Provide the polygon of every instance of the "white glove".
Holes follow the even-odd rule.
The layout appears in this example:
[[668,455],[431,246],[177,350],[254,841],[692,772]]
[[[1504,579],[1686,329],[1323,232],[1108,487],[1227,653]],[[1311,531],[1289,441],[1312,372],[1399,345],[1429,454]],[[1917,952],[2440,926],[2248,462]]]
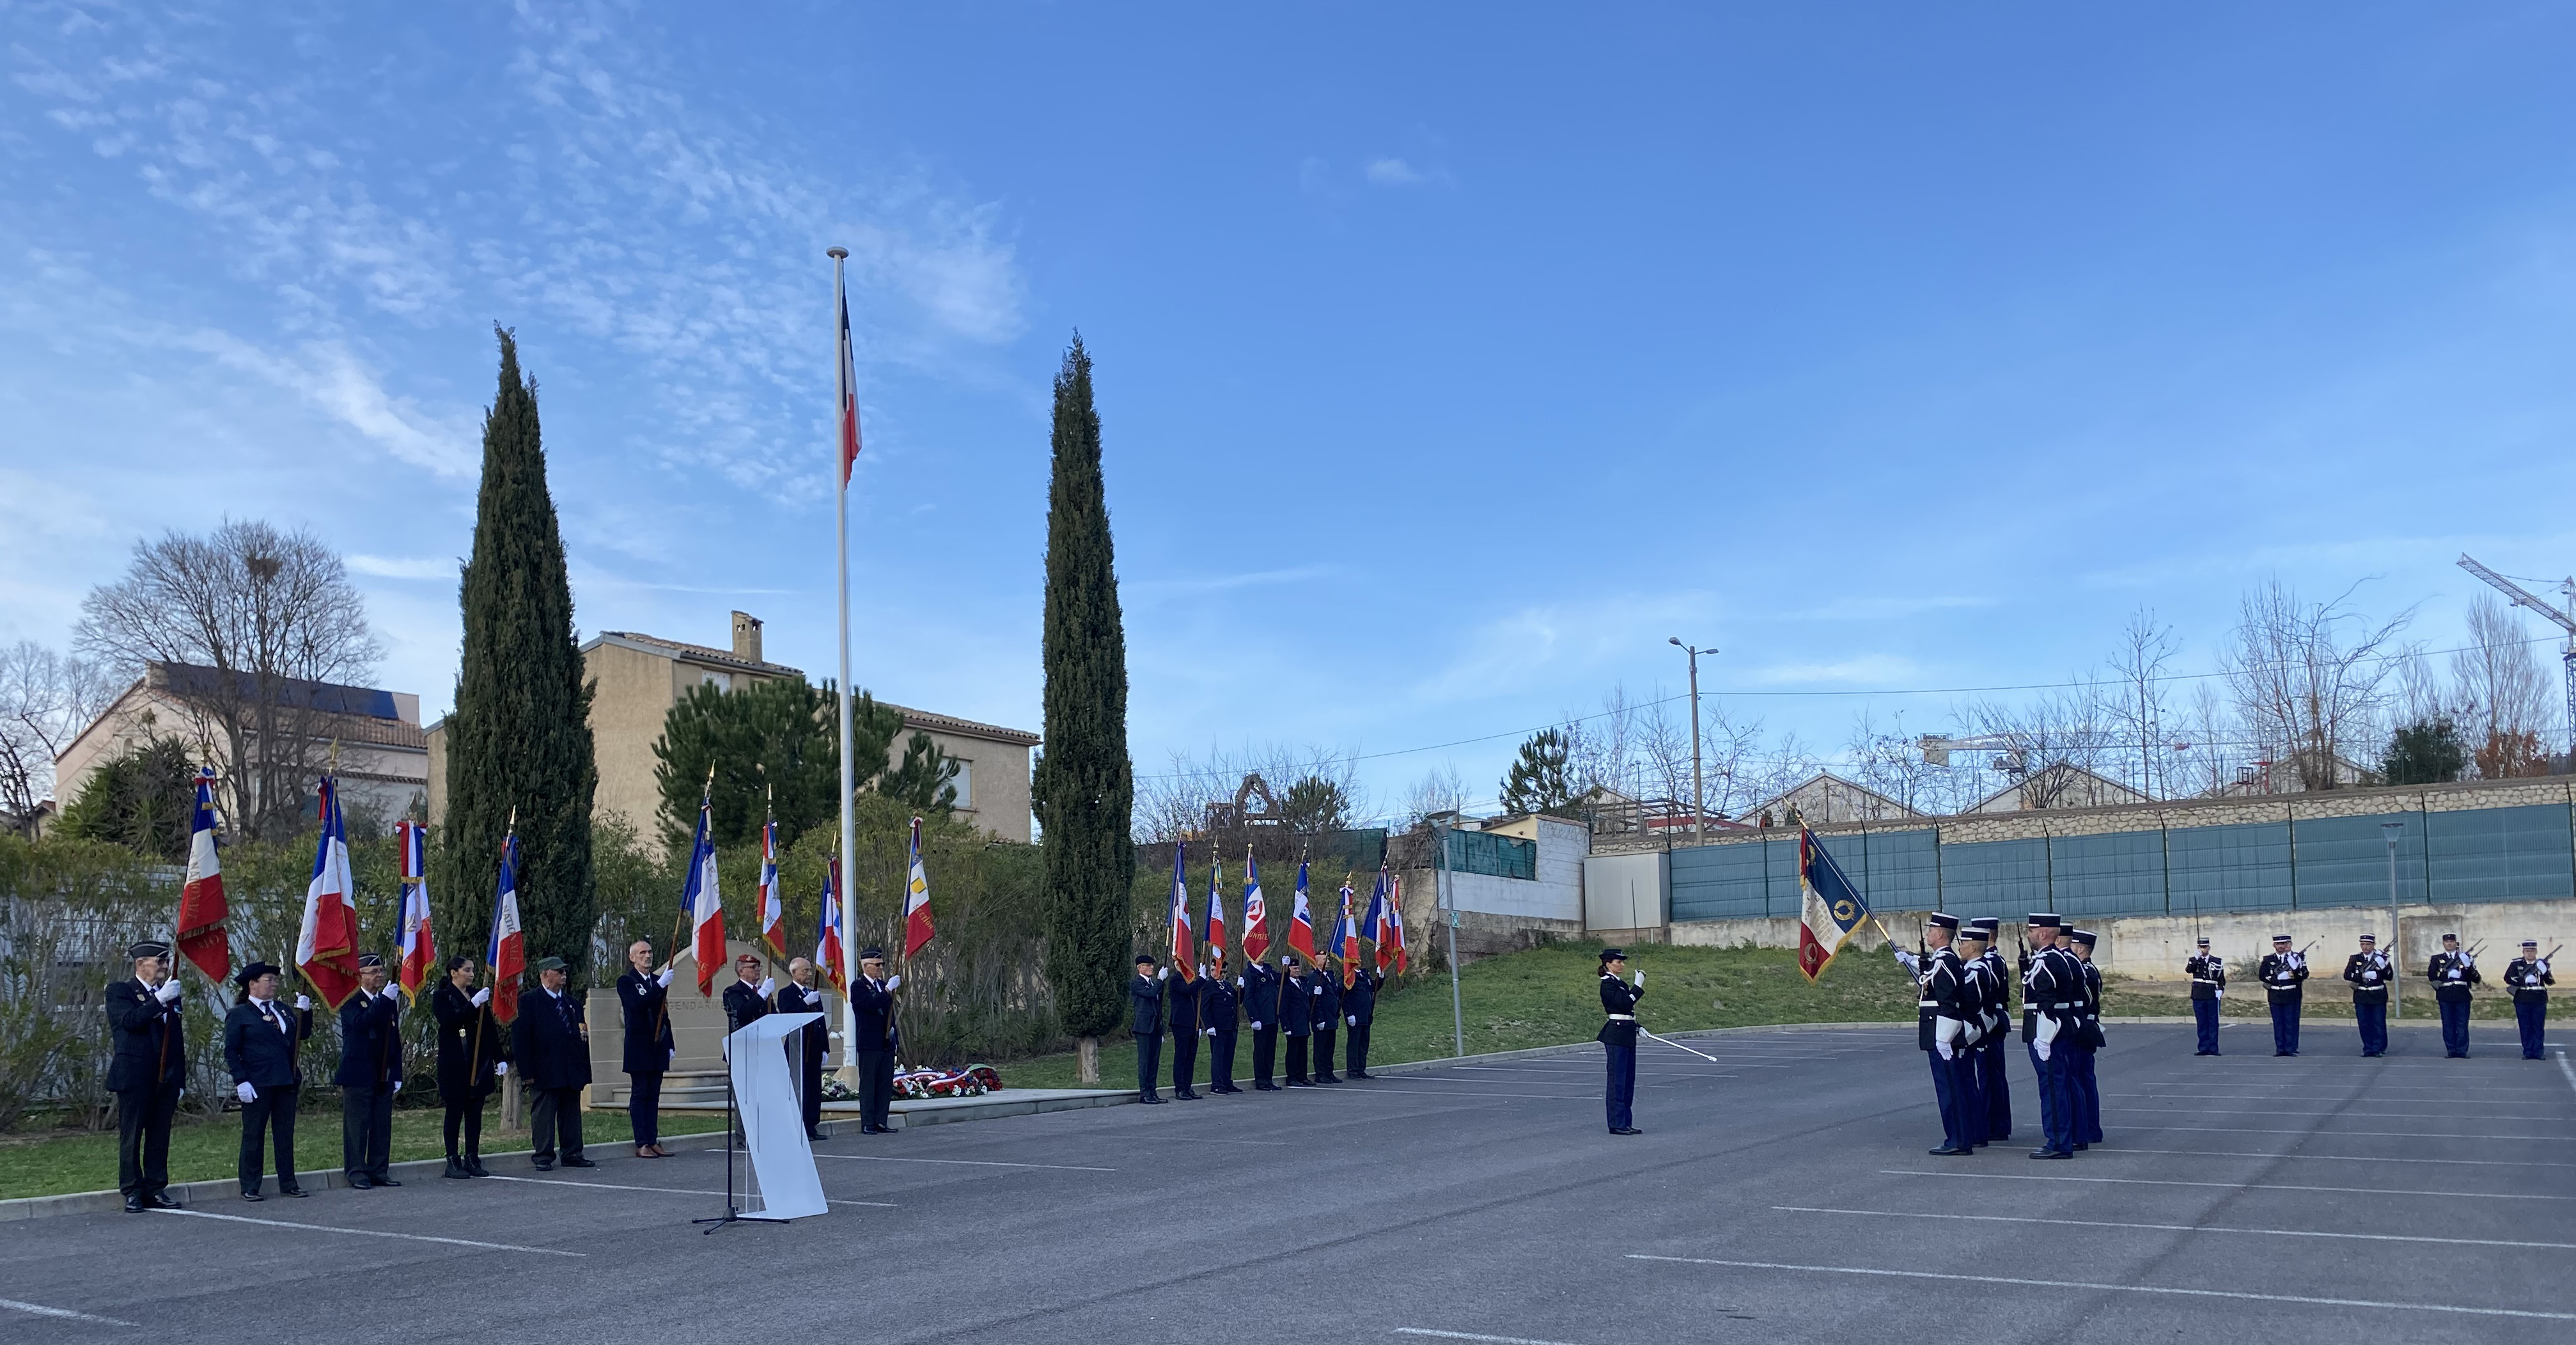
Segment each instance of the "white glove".
[[1356,1027],[1356,1019],[1355,1015],[1346,1015],[1346,1024],[1352,1027]]
[[489,1001],[492,995],[492,990],[488,987],[477,990],[471,998],[470,1004],[475,1007],[481,1007]]
[[1168,967],[1158,968],[1156,980],[1161,981],[1167,980],[1170,974],[1170,970]]
[[295,1006],[298,1011],[309,1011],[313,1005],[309,995],[299,994],[296,999]]
[[1642,988],[1644,981],[1644,972],[1641,970],[1632,973],[1632,984],[1637,987]]
[[[666,1068],[676,1065],[676,1049],[674,1048],[667,1052]],[[840,1034],[832,1034],[836,1036]]]
[[1946,1061],[1954,1058],[1953,1047],[1946,1041],[1938,1041],[1935,1048],[1940,1058]]
[[764,999],[773,995],[775,991],[775,982],[774,977],[764,977],[758,987],[758,992]]
[[245,1104],[255,1101],[258,1095],[254,1086],[247,1082],[241,1082],[236,1085],[236,1094],[239,1100]]
[[1264,1030],[1264,1026],[1261,1021],[1255,1020],[1250,1024],[1254,1031],[1259,1031]]
[[2363,972],[2362,979],[2366,982],[2375,982],[2379,977],[2377,971],[2373,970]]
[[890,993],[900,988],[902,980],[901,973],[889,977],[885,985],[886,991]]
[[398,1096],[402,1089],[403,1085],[401,1081],[395,1081],[391,1087],[391,1093]]
[[154,990],[153,994],[164,1005],[175,1003],[180,998],[181,988],[178,978],[173,977]]
[[1211,1028],[1202,1029],[1201,1035],[1213,1038],[1215,1034],[1215,1029]]
[[665,988],[669,986],[675,973],[675,966],[668,966],[659,973],[656,979],[658,985]]
[[1243,989],[1245,984],[1243,976],[1237,976],[1234,982],[1237,989]]
[[505,1077],[508,1071],[508,1062],[494,1062],[494,1077],[498,1078]]
[[1320,997],[1322,990],[1321,985],[1309,987],[1310,996]]
[[2045,1062],[2051,1058],[2052,1046],[2046,1041],[2034,1041],[2033,1046],[2034,1054],[2039,1061]]

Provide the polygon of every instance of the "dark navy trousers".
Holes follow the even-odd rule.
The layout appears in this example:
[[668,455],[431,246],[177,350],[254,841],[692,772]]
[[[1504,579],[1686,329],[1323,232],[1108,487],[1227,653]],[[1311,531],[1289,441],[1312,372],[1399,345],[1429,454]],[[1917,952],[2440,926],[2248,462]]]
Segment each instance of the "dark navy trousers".
[[2297,1054],[2299,1047],[2299,1031],[2302,1002],[2300,997],[2294,996],[2285,1000],[2276,998],[2270,1000],[2269,1008],[2277,1054]]
[[2010,1092],[2005,1063],[2010,1036],[2006,1033],[1974,1050],[1977,1086],[1984,1106],[1984,1140],[2009,1140],[2013,1127]]
[[2091,1049],[2074,1049],[2066,1052],[2070,1101],[2073,1107],[2072,1137],[2076,1143],[2089,1145],[2104,1142],[2100,1119],[2100,1097],[2095,1071],[2097,1052]]
[[2379,1056],[2387,1050],[2387,1004],[2383,1001],[2378,1002],[2355,1000],[2355,1013],[2364,1056]]
[[2027,1049],[2037,1078],[2041,1114],[2042,1150],[2071,1154],[2075,1139],[2074,1108],[2069,1076],[2070,1050],[2053,1048],[2048,1059],[2040,1059],[2035,1042]]
[[2470,1003],[2465,999],[2458,1001],[2442,1001],[2438,1003],[2443,1039],[2447,1057],[2466,1057],[2469,1053],[2469,1037]]
[[[1976,1096],[1974,1063],[1965,1053],[1946,1060],[1937,1051],[1925,1052],[1930,1067],[1943,1131],[1943,1148],[1972,1149],[1979,1124],[1972,1124],[1971,1103]],[[1973,1119],[1981,1124],[1982,1116]]]
[[2215,1055],[2219,1053],[2218,1035],[2220,1018],[2218,1001],[2214,1000],[2194,1000],[2192,1004],[2197,1033],[2197,1051],[2203,1054]]
[[2515,1008],[2523,1059],[2538,1060],[2543,1058],[2544,1028],[2547,1011],[2546,997],[2533,996],[2528,998],[2516,997]]
[[1606,1105],[1608,1126],[1613,1131],[1633,1127],[1632,1108],[1635,1088],[1636,1066],[1636,1046],[1604,1043],[1607,1057]]
[[1172,1083],[1176,1094],[1187,1095],[1193,1093],[1200,1034],[1194,1031],[1180,1031],[1175,1033],[1172,1045]]
[[1157,1078],[1162,1037],[1160,1031],[1140,1035],[1135,1038],[1138,1068],[1138,1090],[1140,1097],[1158,1097],[1158,1082]]
[[1982,1077],[1983,1059],[1990,1047],[1958,1050],[1950,1062],[1961,1130],[1971,1146],[1988,1144],[1990,1119]]

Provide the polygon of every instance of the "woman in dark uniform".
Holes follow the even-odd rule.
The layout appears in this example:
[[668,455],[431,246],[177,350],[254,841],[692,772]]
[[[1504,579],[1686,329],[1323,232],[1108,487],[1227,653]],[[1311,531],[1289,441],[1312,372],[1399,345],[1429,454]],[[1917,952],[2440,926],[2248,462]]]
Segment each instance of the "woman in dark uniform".
[[483,1106],[506,1068],[508,1035],[493,1018],[488,1006],[491,989],[472,989],[475,961],[461,953],[446,960],[447,979],[432,994],[432,1008],[438,1024],[437,1084],[444,1108],[444,1133],[447,1161],[442,1177],[458,1179],[489,1176],[478,1158]]
[[1636,974],[1633,984],[1621,980],[1625,959],[1623,948],[1605,948],[1600,955],[1600,997],[1607,1020],[1596,1038],[1605,1046],[1608,1073],[1606,1098],[1609,1133],[1623,1136],[1640,1134],[1633,1124],[1632,1105],[1635,1092],[1637,1025],[1633,1012],[1642,995],[1642,971]]

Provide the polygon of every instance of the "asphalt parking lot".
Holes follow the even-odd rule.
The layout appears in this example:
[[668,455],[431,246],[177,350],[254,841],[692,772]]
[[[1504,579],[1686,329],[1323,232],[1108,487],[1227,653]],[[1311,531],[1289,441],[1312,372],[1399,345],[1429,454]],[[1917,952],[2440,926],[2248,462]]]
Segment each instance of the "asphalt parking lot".
[[438,1340],[562,1334],[633,1339],[788,1334],[882,1341],[1480,1340],[1563,1343],[1904,1339],[1942,1318],[1981,1340],[2294,1339],[2567,1340],[2576,1312],[2576,1076],[2564,1058],[2520,1060],[2507,1025],[2478,1025],[2474,1059],[2444,1060],[2432,1030],[2399,1026],[2392,1057],[2361,1060],[2346,1028],[2312,1024],[2300,1058],[2274,1059],[2263,1027],[2228,1028],[2225,1057],[2194,1058],[2188,1026],[2116,1026],[2100,1067],[2108,1142],[2068,1163],[2026,1161],[2036,1114],[2026,1060],[2013,1063],[2018,1141],[1964,1160],[1927,1157],[1940,1132],[1911,1028],[1761,1031],[1693,1040],[1716,1064],[1650,1043],[1641,1061],[1638,1138],[1604,1134],[1595,1054],[1485,1062],[1329,1088],[1032,1116],[828,1142],[818,1148],[830,1215],[703,1236],[687,1222],[721,1206],[721,1153],[542,1175],[512,1161],[503,1180],[203,1205],[184,1215],[88,1215],[0,1225],[0,1341],[213,1340],[281,1330]]

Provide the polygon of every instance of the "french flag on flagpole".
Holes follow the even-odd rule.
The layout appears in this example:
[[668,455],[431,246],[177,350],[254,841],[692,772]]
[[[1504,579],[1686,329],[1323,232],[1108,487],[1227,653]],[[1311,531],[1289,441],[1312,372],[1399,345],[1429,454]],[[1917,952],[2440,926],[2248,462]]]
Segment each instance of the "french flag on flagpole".
[[1372,942],[1377,970],[1382,975],[1390,964],[1393,954],[1387,923],[1387,912],[1390,884],[1389,872],[1383,863],[1374,883],[1362,925],[1368,939]]
[[496,1022],[505,1026],[515,1022],[518,995],[525,968],[525,954],[516,883],[520,849],[513,832],[506,837],[498,877],[492,922],[487,943],[486,965],[491,969],[493,994],[488,1006]]
[[703,796],[684,889],[683,908],[688,914],[692,933],[691,952],[697,963],[697,978],[702,997],[711,997],[714,978],[726,961],[726,942],[715,848],[711,836],[711,806],[708,798]]
[[1401,877],[1394,877],[1390,879],[1391,890],[1387,916],[1393,936],[1395,953],[1395,969],[1398,975],[1406,973],[1408,962],[1406,932],[1402,921],[1401,906]]
[[1308,863],[1301,860],[1292,900],[1292,910],[1287,939],[1289,948],[1305,955],[1310,960],[1315,957],[1314,929],[1309,901]]
[[1221,960],[1224,956],[1226,944],[1226,927],[1221,888],[1221,861],[1212,857],[1205,940],[1207,946],[1215,958]]
[[1352,905],[1355,891],[1347,882],[1338,889],[1339,913],[1331,941],[1331,954],[1340,966],[1341,978],[1345,989],[1353,983],[1355,967],[1350,946],[1357,938],[1352,911]]
[[327,775],[320,778],[318,803],[322,826],[298,936],[296,964],[319,998],[336,1011],[358,987],[357,950],[358,924],[354,904],[354,885],[335,779]]
[[402,897],[399,930],[398,982],[408,1002],[416,1002],[422,986],[427,982],[436,955],[425,875],[425,823],[406,821],[397,824],[396,831]]
[[1174,859],[1173,883],[1169,914],[1171,929],[1170,955],[1173,971],[1185,981],[1195,979],[1195,951],[1192,936],[1185,869],[1184,846],[1176,841]]
[[1247,846],[1245,869],[1245,896],[1244,901],[1245,929],[1242,941],[1243,954],[1249,959],[1258,960],[1268,952],[1270,938],[1266,922],[1266,906],[1251,848]]
[[[847,487],[861,447],[859,417],[855,391],[854,347],[845,292],[839,294],[838,350],[840,473],[842,486]],[[836,276],[836,291],[840,288]]]
[[232,975],[226,927],[228,909],[217,849],[212,789],[216,778],[212,767],[204,767],[197,776],[189,857],[175,926],[180,953],[214,983],[221,985]]
[[843,945],[839,894],[840,878],[840,862],[837,855],[828,860],[822,896],[815,960],[829,985],[835,990],[846,993],[847,985],[843,965]]
[[1798,951],[1798,967],[1812,984],[1859,925],[1871,916],[1867,904],[1808,828],[1800,827],[1800,854],[1801,924]]
[[779,888],[776,863],[776,830],[774,818],[765,819],[762,837],[762,861],[759,878],[763,938],[778,958],[784,959],[787,955],[783,913],[783,895]]
[[926,946],[936,934],[931,909],[931,896],[921,849],[921,818],[912,818],[905,909],[905,955],[908,959]]

